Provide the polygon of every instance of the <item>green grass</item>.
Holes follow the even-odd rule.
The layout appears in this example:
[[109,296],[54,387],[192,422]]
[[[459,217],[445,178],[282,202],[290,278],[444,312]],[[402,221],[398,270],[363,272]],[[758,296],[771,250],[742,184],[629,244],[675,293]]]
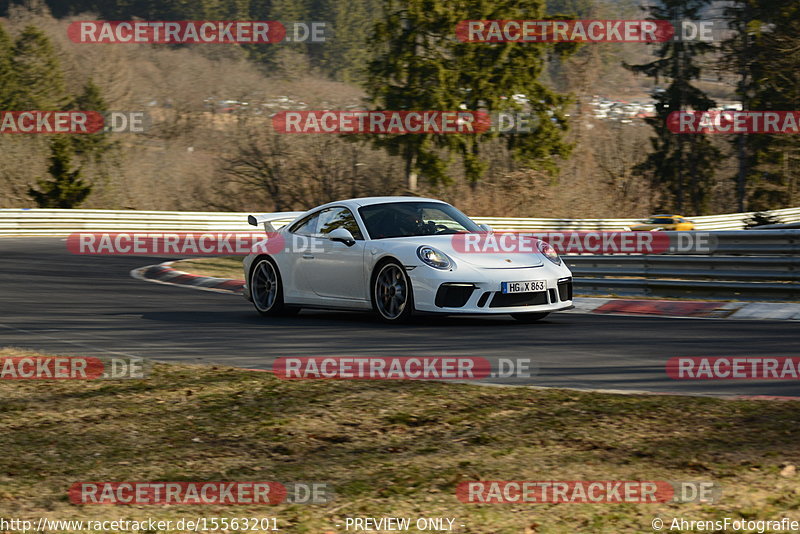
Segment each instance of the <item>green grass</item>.
[[[335,526],[349,516],[455,517],[459,533],[500,534],[598,532],[649,532],[652,517],[703,519],[730,517],[800,519],[800,492],[796,478],[780,475],[783,465],[800,463],[800,410],[795,402],[741,401],[670,396],[631,396],[542,389],[485,387],[450,383],[382,381],[281,381],[269,374],[222,367],[157,365],[147,380],[111,382],[58,382],[0,381],[0,517],[76,519],[235,517],[277,517],[283,532],[320,534],[345,532]],[[132,506],[76,506],[69,503],[66,491],[76,481],[178,481],[323,481],[333,483],[337,499],[324,505],[280,505],[272,507]],[[458,502],[453,491],[461,480],[707,480],[722,485],[722,498],[717,504],[583,504],[469,505]],[[2,349],[0,357],[27,354],[13,349]]]
[[199,275],[212,277],[233,279],[240,280],[244,278],[242,263],[243,257],[213,257],[211,258],[201,258],[177,261],[172,266],[174,269]]

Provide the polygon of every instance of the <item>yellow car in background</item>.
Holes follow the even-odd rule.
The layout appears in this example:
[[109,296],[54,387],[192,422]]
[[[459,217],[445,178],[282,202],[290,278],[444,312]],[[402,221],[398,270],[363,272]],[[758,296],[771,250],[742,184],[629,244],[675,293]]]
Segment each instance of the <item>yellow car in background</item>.
[[645,220],[641,224],[631,228],[632,231],[690,231],[695,229],[695,224],[680,215],[654,215]]

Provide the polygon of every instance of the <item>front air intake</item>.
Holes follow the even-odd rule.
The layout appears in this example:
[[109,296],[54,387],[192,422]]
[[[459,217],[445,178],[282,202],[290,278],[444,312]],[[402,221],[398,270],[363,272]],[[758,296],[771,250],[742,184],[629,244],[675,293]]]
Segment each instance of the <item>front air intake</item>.
[[442,308],[459,308],[465,306],[470,297],[476,288],[472,283],[445,283],[440,286],[437,292],[435,303],[436,306]]
[[490,308],[515,307],[538,305],[543,305],[548,304],[547,292],[541,291],[542,292],[508,294],[496,293],[490,305]]

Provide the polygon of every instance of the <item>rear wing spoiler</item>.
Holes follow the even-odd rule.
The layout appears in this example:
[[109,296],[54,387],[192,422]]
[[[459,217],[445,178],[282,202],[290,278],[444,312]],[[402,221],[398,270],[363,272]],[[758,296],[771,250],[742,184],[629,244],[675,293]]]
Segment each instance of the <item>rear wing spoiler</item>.
[[[278,212],[276,213],[271,213],[248,216],[248,223],[253,226],[263,225],[266,233],[268,233],[277,231],[276,230],[272,223],[275,222],[283,221],[287,224],[306,212]],[[285,225],[279,225],[280,228]]]

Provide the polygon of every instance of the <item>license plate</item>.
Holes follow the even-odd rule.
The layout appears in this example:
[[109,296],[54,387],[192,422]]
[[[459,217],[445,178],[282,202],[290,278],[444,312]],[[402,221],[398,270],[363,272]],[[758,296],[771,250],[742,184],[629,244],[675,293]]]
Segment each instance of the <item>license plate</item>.
[[501,282],[501,293],[506,294],[520,293],[539,292],[546,290],[546,281],[522,281],[518,282]]

